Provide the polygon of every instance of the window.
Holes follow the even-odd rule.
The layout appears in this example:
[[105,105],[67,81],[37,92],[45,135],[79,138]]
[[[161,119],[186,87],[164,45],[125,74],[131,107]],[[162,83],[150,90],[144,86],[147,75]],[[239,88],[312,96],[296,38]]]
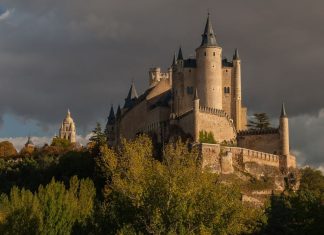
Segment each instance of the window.
[[224,87],[224,92],[225,94],[229,94],[230,92],[230,87]]
[[215,52],[213,52],[213,56],[215,56]]
[[206,56],[206,52],[204,52],[204,56]]
[[193,92],[193,87],[187,87],[187,94],[191,94],[192,96]]

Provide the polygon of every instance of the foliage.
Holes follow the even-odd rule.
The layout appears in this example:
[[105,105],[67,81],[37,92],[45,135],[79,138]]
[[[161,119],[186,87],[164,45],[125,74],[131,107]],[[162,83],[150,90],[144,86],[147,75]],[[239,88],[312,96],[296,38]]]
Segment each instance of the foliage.
[[101,155],[100,154],[100,150],[101,146],[103,146],[107,145],[107,138],[106,134],[102,131],[101,125],[98,121],[95,128],[92,132],[92,136],[90,137],[90,141],[89,146],[91,147],[90,150],[93,154],[95,156]]
[[152,144],[149,138],[145,136],[141,136],[132,141],[123,140],[120,150],[116,152],[102,145],[100,166],[106,174],[106,184],[104,190],[104,201],[101,206],[97,220],[101,233],[122,234],[133,234],[137,233],[150,234],[239,234],[255,231],[258,226],[259,210],[248,208],[242,205],[240,192],[230,186],[218,183],[217,175],[207,172],[202,172],[197,150],[195,148],[189,151],[188,146],[180,142],[170,144],[165,148],[162,162],[158,161],[152,157]]
[[202,131],[200,131],[199,134],[199,142],[202,143],[216,144],[216,142],[214,136],[212,132]]
[[67,148],[71,146],[71,142],[70,144],[69,140],[57,137],[54,137],[52,140],[51,146],[63,148]]
[[252,130],[263,130],[271,128],[269,119],[266,113],[255,113],[252,120],[249,120],[247,127]]
[[11,157],[17,155],[17,152],[12,143],[8,141],[2,141],[4,142],[0,142],[0,157]]
[[306,168],[301,171],[302,175],[300,189],[296,192],[291,191],[283,193],[280,195],[273,195],[271,199],[271,204],[267,210],[268,224],[265,228],[263,234],[320,234],[320,231],[324,231],[324,198],[323,194],[324,190],[324,177],[320,171],[317,171],[310,168]]
[[40,184],[47,185],[53,177],[68,184],[69,178],[76,174],[80,178],[92,177],[94,173],[94,160],[87,151],[75,151],[63,152],[58,155],[50,155],[47,150],[41,150],[36,152],[31,156],[28,155],[14,161],[6,161],[0,158],[0,189],[1,193],[9,193],[11,188],[14,186],[23,187],[32,191],[36,191]]
[[76,177],[71,177],[68,190],[63,183],[57,182],[53,179],[46,187],[40,186],[37,192],[33,194],[31,191],[14,187],[12,189],[9,196],[5,195],[1,195],[0,206],[1,212],[4,216],[1,222],[0,229],[1,234],[71,234],[74,224],[85,224],[88,217],[92,216],[93,208],[93,203],[95,195],[95,191],[93,183],[88,179],[80,180]]

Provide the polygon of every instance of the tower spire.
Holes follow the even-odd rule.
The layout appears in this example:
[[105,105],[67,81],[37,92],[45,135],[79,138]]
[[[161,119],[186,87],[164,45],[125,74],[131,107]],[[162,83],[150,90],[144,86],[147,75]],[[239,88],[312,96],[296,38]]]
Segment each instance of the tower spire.
[[134,83],[134,82],[133,80],[129,91],[127,96],[125,100],[125,103],[124,108],[130,108],[132,105],[134,100],[138,98],[138,96]]
[[208,14],[207,19],[205,27],[204,32],[202,35],[202,41],[200,47],[217,46],[216,37],[213,30],[212,24],[210,20],[210,15],[208,11]]
[[177,60],[183,60],[183,55],[181,45],[179,48]]
[[284,103],[282,103],[281,114],[280,118],[281,117],[287,117],[287,113],[286,112]]
[[176,64],[176,53],[174,53],[172,64],[172,66],[175,66]]
[[196,87],[194,95],[194,100],[198,100],[199,99],[198,95],[198,91]]
[[108,124],[113,124],[115,120],[115,115],[113,107],[113,105],[111,105],[110,114],[109,112],[108,120]]
[[240,60],[238,49],[236,48],[233,56],[233,60]]

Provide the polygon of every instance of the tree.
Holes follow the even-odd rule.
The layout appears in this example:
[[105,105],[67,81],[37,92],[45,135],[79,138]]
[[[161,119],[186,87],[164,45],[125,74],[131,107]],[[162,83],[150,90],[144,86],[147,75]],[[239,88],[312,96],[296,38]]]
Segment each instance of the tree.
[[0,234],[71,234],[74,225],[79,224],[85,224],[87,219],[92,215],[95,192],[93,184],[90,179],[78,180],[77,177],[72,177],[69,184],[68,190],[63,183],[57,182],[53,179],[46,187],[40,186],[37,192],[33,193],[31,191],[14,187],[12,189],[9,196],[2,194],[0,202],[0,214],[3,215],[0,226]]
[[100,150],[101,146],[107,145],[107,138],[105,134],[102,130],[101,125],[98,121],[95,128],[92,132],[92,135],[89,140],[90,140],[90,143],[87,145],[91,148],[90,149],[94,156],[96,156],[100,155]]
[[57,137],[54,137],[52,140],[51,146],[55,147],[66,148],[70,147],[72,145],[69,141],[69,140]]
[[268,219],[268,225],[264,228],[263,234],[315,234],[320,234],[320,231],[324,231],[324,177],[320,171],[314,170],[309,167],[301,170],[302,177],[301,177],[299,190],[295,192],[291,191],[284,192],[280,195],[273,195],[271,198],[271,203],[266,212]]
[[249,120],[247,127],[252,130],[263,130],[271,128],[269,119],[266,113],[255,113],[252,120]]
[[8,141],[2,141],[4,142],[0,142],[0,157],[9,157],[17,155],[17,152],[12,143]]
[[208,132],[203,130],[204,131],[200,131],[199,134],[199,142],[202,143],[216,144],[216,142],[214,136],[212,132]]
[[108,232],[112,234],[220,234],[240,234],[255,231],[258,226],[259,216],[257,209],[245,207],[241,202],[241,194],[236,188],[218,183],[218,175],[206,171],[202,171],[200,159],[197,149],[189,150],[188,144],[179,142],[167,145],[164,151],[162,162],[154,159],[152,141],[146,136],[141,136],[132,141],[123,140],[119,152],[114,151],[105,146],[101,150],[102,161],[100,166],[106,174],[107,178],[104,193],[105,199],[101,207],[100,214],[98,221],[102,221],[100,227],[103,234]]

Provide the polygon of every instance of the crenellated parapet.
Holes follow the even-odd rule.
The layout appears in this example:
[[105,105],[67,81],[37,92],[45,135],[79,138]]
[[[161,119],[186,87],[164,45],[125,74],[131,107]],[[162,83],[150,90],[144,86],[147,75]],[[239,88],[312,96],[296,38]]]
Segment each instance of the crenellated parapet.
[[275,134],[278,134],[279,132],[279,128],[266,128],[268,129],[258,130],[248,130],[240,131],[236,134],[239,136],[243,136],[256,135]]

